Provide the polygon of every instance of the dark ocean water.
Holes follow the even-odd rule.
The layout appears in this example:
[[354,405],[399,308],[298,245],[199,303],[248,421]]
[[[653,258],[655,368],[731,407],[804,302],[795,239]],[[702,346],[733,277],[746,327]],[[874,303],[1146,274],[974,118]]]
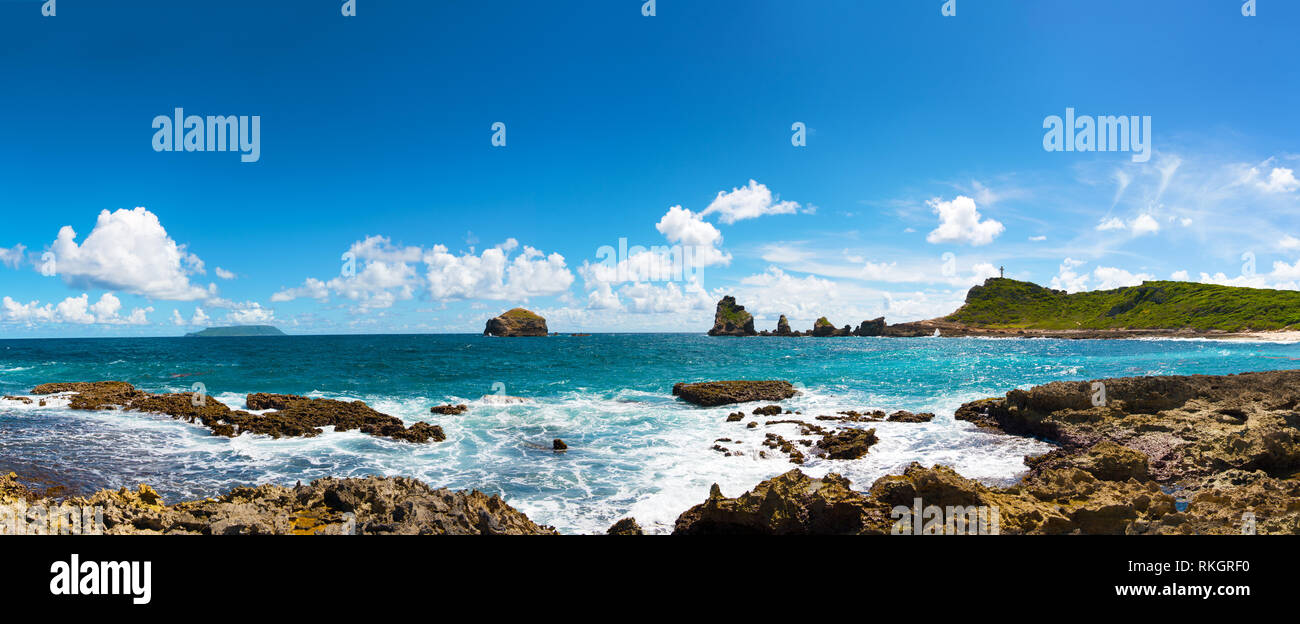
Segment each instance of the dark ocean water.
[[[237,409],[250,392],[275,392],[360,400],[405,420],[439,423],[448,433],[448,441],[424,446],[384,440],[354,432],[328,432],[316,438],[274,440],[263,436],[215,437],[205,428],[156,415],[114,412],[92,413],[0,401],[0,470],[48,477],[83,491],[148,482],[170,501],[214,495],[239,484],[303,482],[323,476],[404,475],[435,485],[497,493],[534,519],[569,532],[595,532],[630,514],[654,530],[667,530],[678,513],[705,499],[712,482],[730,496],[794,467],[778,454],[757,456],[766,431],[792,436],[794,426],[748,429],[724,419],[730,408],[703,409],[683,404],[669,394],[675,382],[723,379],[787,379],[802,391],[785,404],[809,417],[847,409],[934,411],[940,416],[926,424],[883,423],[874,425],[881,440],[865,459],[850,461],[811,460],[802,468],[813,475],[839,471],[860,487],[913,461],[950,464],[964,475],[992,482],[1011,482],[1024,470],[1022,456],[1051,448],[1039,442],[981,432],[950,417],[962,402],[1051,381],[1139,375],[1225,373],[1300,367],[1300,345],[1192,340],[1083,341],[951,338],[722,339],[692,334],[607,335],[500,340],[471,335],[309,336],[252,338],[0,340],[0,395],[22,395],[41,382],[121,379],[148,391],[188,391],[201,382],[209,395]],[[747,455],[727,457],[709,449],[715,438],[739,439]],[[430,405],[467,402],[471,411],[458,417],[429,414]],[[572,448],[561,456],[544,449],[558,436]],[[501,405],[495,394],[525,397],[527,403]]]

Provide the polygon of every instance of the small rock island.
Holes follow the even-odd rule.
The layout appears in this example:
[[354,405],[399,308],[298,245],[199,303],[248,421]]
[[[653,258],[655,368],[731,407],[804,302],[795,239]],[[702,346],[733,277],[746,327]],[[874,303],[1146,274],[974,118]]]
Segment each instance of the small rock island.
[[526,337],[547,336],[549,332],[545,318],[529,310],[517,307],[487,321],[483,335],[487,336],[508,337]]
[[737,304],[733,296],[727,295],[718,302],[716,309],[714,326],[709,330],[708,335],[713,336],[752,336],[756,335],[753,316],[745,310],[744,306]]

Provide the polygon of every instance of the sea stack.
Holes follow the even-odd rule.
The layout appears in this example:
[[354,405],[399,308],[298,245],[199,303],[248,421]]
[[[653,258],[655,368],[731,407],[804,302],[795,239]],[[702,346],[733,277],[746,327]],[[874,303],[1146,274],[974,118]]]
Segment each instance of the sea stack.
[[542,316],[523,308],[515,308],[503,313],[499,316],[488,320],[484,332],[484,336],[515,337],[547,336],[549,332],[546,321]]
[[836,331],[835,326],[825,317],[820,317],[815,323],[811,333],[812,336],[817,337],[826,337],[834,335]]
[[738,305],[733,296],[725,296],[718,302],[715,317],[714,327],[707,334],[711,336],[757,336],[754,326],[754,320],[751,314],[745,311],[744,306]]
[[781,315],[778,320],[777,327],[774,335],[779,336],[789,336],[793,335],[788,321],[785,315]]

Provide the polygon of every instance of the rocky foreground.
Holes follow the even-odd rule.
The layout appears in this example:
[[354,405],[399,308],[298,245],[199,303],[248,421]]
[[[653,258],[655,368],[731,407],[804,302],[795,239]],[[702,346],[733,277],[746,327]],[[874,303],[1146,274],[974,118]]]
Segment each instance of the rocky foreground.
[[[740,496],[728,499],[715,486],[708,499],[678,517],[675,534],[883,534],[912,531],[910,514],[898,512],[918,504],[946,509],[996,509],[1001,534],[1175,534],[1300,533],[1300,370],[1220,376],[1137,377],[1086,382],[1058,382],[963,405],[955,417],[1007,434],[1040,436],[1061,446],[1052,453],[1025,459],[1030,471],[1016,486],[992,489],[942,466],[910,465],[902,475],[883,476],[862,493],[836,473],[817,480],[795,470],[764,482]],[[962,525],[957,523],[937,530],[951,533]]]
[[228,535],[233,534],[317,535],[322,534],[526,535],[553,535],[554,528],[536,524],[496,496],[489,496],[478,491],[454,491],[431,488],[418,480],[402,478],[325,478],[291,488],[271,485],[235,488],[219,498],[166,505],[158,494],[146,484],[135,489],[104,490],[86,498],[73,498],[56,502],[43,498],[18,482],[15,473],[0,477],[0,507],[44,505],[48,508],[89,506],[102,513],[104,534]]

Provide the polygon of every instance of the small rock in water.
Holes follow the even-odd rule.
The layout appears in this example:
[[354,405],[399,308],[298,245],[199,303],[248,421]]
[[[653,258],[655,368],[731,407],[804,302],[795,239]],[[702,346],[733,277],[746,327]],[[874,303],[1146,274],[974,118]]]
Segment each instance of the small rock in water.
[[430,411],[433,413],[447,415],[456,415],[464,413],[468,410],[468,406],[464,404],[453,405],[449,404],[433,406]]
[[561,439],[553,439],[553,443],[552,447],[554,451],[559,452],[564,451],[568,449],[568,445]]
[[915,423],[931,421],[935,415],[932,413],[914,413],[903,410],[899,410],[888,416],[887,421],[892,422]]
[[753,401],[778,401],[787,399],[798,393],[790,382],[777,380],[732,380],[723,381],[692,383],[676,383],[672,389],[672,394],[692,403],[707,407]]

